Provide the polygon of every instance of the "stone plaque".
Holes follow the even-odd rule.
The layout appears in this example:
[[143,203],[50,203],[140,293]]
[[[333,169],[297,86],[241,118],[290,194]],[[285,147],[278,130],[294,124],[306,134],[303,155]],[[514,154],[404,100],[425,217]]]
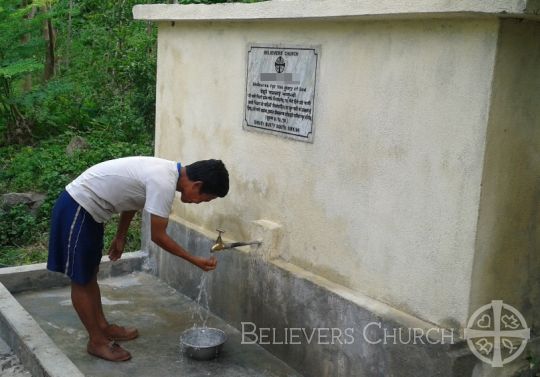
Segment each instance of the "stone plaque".
[[263,45],[253,44],[248,46],[244,129],[262,131],[285,137],[308,142],[313,142],[313,123],[316,77],[319,53],[319,49],[315,47],[291,47],[276,45]]

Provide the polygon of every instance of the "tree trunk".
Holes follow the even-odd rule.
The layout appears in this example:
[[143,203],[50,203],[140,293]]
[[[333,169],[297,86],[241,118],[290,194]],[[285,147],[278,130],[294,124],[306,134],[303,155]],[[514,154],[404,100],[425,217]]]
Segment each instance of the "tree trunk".
[[[44,38],[46,42],[46,56],[45,62],[44,77],[45,81],[46,81],[53,77],[55,73],[55,39],[55,32],[52,23],[52,19],[48,18],[45,23],[44,34]],[[49,9],[48,6],[42,7],[46,13]]]
[[11,97],[11,84],[6,78],[2,77],[0,79],[1,85],[1,89],[3,93],[0,97],[0,102],[2,105],[4,115],[7,120],[6,125],[7,125],[6,134],[6,140],[8,144],[13,143],[17,143],[22,144],[33,137],[30,126],[24,116],[19,110],[16,104],[9,101]]
[[68,22],[67,31],[66,53],[66,59],[65,64],[68,69],[69,67],[71,50],[72,28],[72,18],[73,4],[73,0],[69,0]]
[[[24,92],[29,92],[32,88],[32,74],[27,74],[24,78],[23,82],[23,86],[22,88]],[[31,12],[27,15],[25,17],[26,20],[32,20],[34,17],[36,13],[36,8],[34,7],[33,6]],[[30,34],[26,34],[21,37],[21,43],[24,44],[28,43],[30,39]],[[27,0],[26,0],[21,3],[22,7],[26,7],[29,4]]]

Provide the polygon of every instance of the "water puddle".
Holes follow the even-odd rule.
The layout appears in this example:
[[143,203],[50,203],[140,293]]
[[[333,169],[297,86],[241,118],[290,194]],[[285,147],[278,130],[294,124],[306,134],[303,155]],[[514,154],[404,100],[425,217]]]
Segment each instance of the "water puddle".
[[[102,305],[109,306],[118,305],[131,304],[131,301],[123,300],[111,300],[103,296],[102,295],[101,300]],[[72,302],[70,298],[66,300],[61,301],[58,303],[62,306],[72,306]]]
[[100,285],[107,286],[116,289],[121,289],[129,287],[142,285],[142,283],[140,282],[136,273],[133,273],[126,275],[121,279],[106,279],[100,282]]

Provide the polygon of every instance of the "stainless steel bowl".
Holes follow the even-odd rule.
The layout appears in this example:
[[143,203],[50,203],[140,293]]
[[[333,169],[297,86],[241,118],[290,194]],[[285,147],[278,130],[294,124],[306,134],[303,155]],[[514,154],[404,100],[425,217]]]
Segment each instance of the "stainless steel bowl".
[[214,328],[208,328],[192,328],[184,331],[181,336],[181,341],[184,347],[186,354],[190,357],[197,360],[210,360],[217,357],[222,348],[223,345],[227,339],[227,335],[222,330]]

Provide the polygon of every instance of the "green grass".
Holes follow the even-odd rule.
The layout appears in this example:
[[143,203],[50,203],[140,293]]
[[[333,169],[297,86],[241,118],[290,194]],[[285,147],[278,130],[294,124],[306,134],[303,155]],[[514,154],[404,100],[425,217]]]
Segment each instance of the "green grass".
[[0,251],[0,267],[5,267],[22,265],[29,264],[38,263],[46,261],[47,255],[47,250],[45,246],[41,243],[35,243],[37,244],[25,246],[21,248],[17,247],[3,247]]

